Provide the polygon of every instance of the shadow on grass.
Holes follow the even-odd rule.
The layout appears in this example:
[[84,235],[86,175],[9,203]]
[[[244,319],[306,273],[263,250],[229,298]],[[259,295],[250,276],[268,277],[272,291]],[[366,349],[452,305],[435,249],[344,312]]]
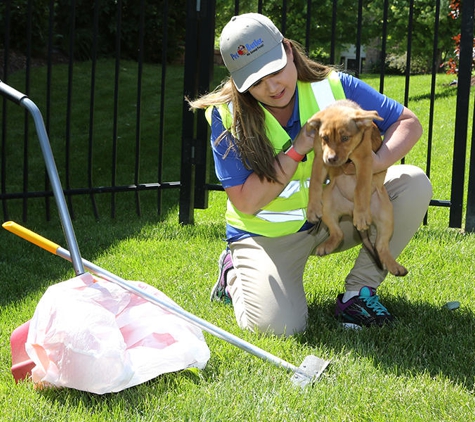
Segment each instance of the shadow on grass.
[[146,413],[151,410],[148,407],[150,402],[154,397],[162,395],[164,396],[172,390],[181,389],[180,385],[187,384],[192,384],[199,385],[203,378],[200,371],[186,370],[163,374],[151,380],[135,386],[128,388],[117,393],[107,393],[102,395],[66,388],[49,388],[42,390],[38,390],[38,393],[53,402],[58,402],[73,407],[87,408],[99,412],[106,410],[113,409],[118,406],[122,407],[126,403],[137,412],[142,412]]
[[398,316],[396,324],[390,327],[376,328],[367,328],[360,330],[345,329],[333,318],[334,300],[320,304],[309,304],[309,327],[299,340],[317,347],[323,345],[338,352],[342,350],[353,350],[357,356],[369,357],[375,365],[396,375],[405,374],[426,373],[433,377],[442,375],[472,391],[474,387],[475,376],[473,339],[475,323],[475,316],[471,310],[463,307],[453,311],[420,302],[409,302],[401,298],[387,297],[384,303],[393,314]]
[[[216,223],[181,226],[178,221],[178,209],[176,201],[170,200],[165,203],[162,215],[158,216],[153,205],[140,217],[130,215],[135,211],[119,212],[116,218],[106,216],[96,221],[92,215],[80,209],[72,223],[81,256],[88,261],[94,262],[110,248],[126,239],[157,238],[164,240],[184,238],[184,242],[195,237],[221,240],[223,236],[223,222]],[[0,291],[0,307],[16,302],[20,303],[24,299],[35,293],[43,294],[47,287],[55,283],[66,280],[75,276],[72,263],[54,255],[0,228]],[[67,247],[61,224],[57,216],[47,223],[42,216],[32,217],[25,223],[16,219],[12,220],[66,249]],[[143,230],[147,226],[157,229],[145,235]],[[125,278],[124,274],[116,274]],[[104,269],[112,271],[109,267]]]
[[[452,97],[456,97],[457,93],[457,89],[452,87],[446,86],[444,90],[439,92],[435,93],[434,98],[435,100]],[[409,100],[415,102],[425,100],[429,100],[431,99],[431,95],[432,94],[428,93],[426,94],[410,96]]]

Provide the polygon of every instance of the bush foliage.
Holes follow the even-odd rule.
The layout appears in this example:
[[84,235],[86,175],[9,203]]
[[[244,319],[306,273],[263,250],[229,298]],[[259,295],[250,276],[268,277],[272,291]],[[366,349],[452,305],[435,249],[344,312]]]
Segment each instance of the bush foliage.
[[[0,27],[5,28],[5,46],[17,51],[26,52],[30,49],[35,56],[45,55],[50,42],[52,47],[64,52],[69,52],[72,46],[75,60],[89,60],[95,52],[99,57],[115,56],[119,47],[122,58],[137,59],[140,53],[141,35],[143,33],[143,55],[145,60],[151,62],[161,62],[165,46],[166,48],[166,61],[172,61],[181,55],[184,47],[186,10],[184,0],[175,0],[172,8],[166,0],[100,0],[93,2],[86,0],[14,0],[7,0],[0,3]],[[117,42],[117,34],[120,30],[120,48]],[[95,36],[96,52],[93,49]]]

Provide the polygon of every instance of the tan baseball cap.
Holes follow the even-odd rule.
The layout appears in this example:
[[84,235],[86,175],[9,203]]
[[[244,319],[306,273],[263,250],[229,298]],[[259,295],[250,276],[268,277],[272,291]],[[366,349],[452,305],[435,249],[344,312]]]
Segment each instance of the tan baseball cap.
[[233,17],[223,29],[220,39],[220,50],[225,65],[232,77],[238,92],[245,92],[256,82],[266,76],[282,69],[287,64],[287,57],[283,44],[283,36],[270,19],[263,15],[256,13],[249,13]]

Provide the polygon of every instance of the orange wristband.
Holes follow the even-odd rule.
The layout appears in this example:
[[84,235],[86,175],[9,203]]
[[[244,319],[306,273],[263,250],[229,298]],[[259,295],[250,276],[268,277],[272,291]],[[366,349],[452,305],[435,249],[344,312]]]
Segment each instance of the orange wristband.
[[293,159],[293,160],[297,162],[301,162],[304,159],[305,155],[299,154],[294,148],[292,144],[284,153],[286,155]]

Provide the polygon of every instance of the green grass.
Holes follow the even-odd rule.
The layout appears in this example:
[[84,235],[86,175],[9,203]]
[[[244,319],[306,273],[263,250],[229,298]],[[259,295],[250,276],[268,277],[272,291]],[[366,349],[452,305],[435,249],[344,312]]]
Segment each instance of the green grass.
[[[136,143],[137,83],[138,68],[136,62],[122,61],[120,66],[116,129],[117,133],[117,170],[113,173],[114,83],[115,62],[111,60],[99,60],[96,69],[95,102],[93,123],[92,180],[94,187],[111,186],[114,177],[117,186],[134,184]],[[69,180],[65,181],[66,167],[66,129],[68,113],[67,99],[69,70],[67,65],[57,65],[53,67],[50,110],[46,107],[46,91],[47,69],[43,67],[32,70],[29,96],[42,111],[45,124],[49,125],[49,137],[56,163],[65,188],[83,188],[88,186],[88,163],[90,118],[89,109],[91,78],[91,65],[88,61],[75,64],[72,74],[73,87],[71,91],[70,130]],[[167,100],[164,114],[163,147],[159,146],[160,123],[161,65],[144,66],[141,99],[140,152],[138,183],[172,182],[180,180],[181,144],[181,128],[183,77],[182,67],[171,65],[167,67],[165,93]],[[45,183],[43,159],[32,121],[29,125],[28,150],[24,151],[24,110],[11,103],[7,103],[7,118],[5,123],[8,135],[6,169],[6,180],[7,192],[22,192],[25,181],[23,173],[26,168],[29,191],[43,191]],[[144,202],[144,213],[156,211],[156,192],[142,192],[140,196]],[[8,84],[25,93],[25,72],[18,72],[9,78]],[[96,195],[100,215],[110,214],[110,195]],[[21,202],[10,201],[8,213],[15,217],[21,214]],[[31,200],[29,204],[28,217],[33,219],[36,212],[35,203],[40,202],[43,209],[42,200]],[[165,166],[160,176],[157,171],[161,147]],[[74,199],[73,204],[89,204],[88,200]],[[126,201],[124,212],[128,212],[132,202]],[[176,202],[177,192],[169,193],[174,199],[172,203]],[[129,198],[134,194],[128,194],[122,194]],[[125,202],[119,200],[119,207]]]
[[[288,373],[206,333],[211,357],[205,370],[167,374],[122,392],[100,396],[68,389],[35,390],[30,382],[15,384],[10,373],[9,337],[13,329],[32,317],[36,304],[48,286],[73,276],[72,265],[4,231],[0,230],[0,419],[7,421],[228,421],[468,421],[474,419],[475,404],[474,293],[473,287],[475,236],[447,228],[448,210],[430,208],[428,226],[422,226],[399,259],[411,271],[403,280],[389,276],[379,289],[383,302],[400,320],[394,328],[346,331],[332,317],[335,296],[342,291],[344,275],[351,267],[357,251],[353,250],[323,258],[310,258],[304,277],[309,306],[309,327],[305,333],[285,339],[243,332],[236,325],[232,307],[209,302],[209,290],[217,274],[217,258],[223,248],[225,195],[221,192],[210,192],[209,209],[195,211],[195,225],[182,226],[178,223],[176,197],[173,193],[164,194],[164,214],[158,217],[153,210],[154,195],[143,194],[145,212],[141,218],[136,217],[131,194],[120,194],[120,212],[111,220],[106,210],[99,220],[94,219],[88,202],[74,197],[75,211],[74,226],[82,256],[126,279],[144,281],[160,289],[188,311],[298,366],[310,353],[333,362],[315,386],[303,390],[293,387]],[[449,159],[453,137],[455,95],[445,84],[451,79],[442,74],[438,79],[438,92],[432,173],[437,199],[448,199],[450,184]],[[45,222],[42,200],[31,200],[27,227],[64,246],[64,239],[57,217]],[[410,107],[416,111],[426,129],[428,104],[429,76],[411,78]],[[387,94],[402,100],[404,78],[390,76],[385,83]],[[426,141],[423,137],[406,161],[425,167]],[[455,299],[461,303],[459,310],[451,311],[442,308],[445,303]],[[103,119],[104,139],[109,137],[110,123],[106,114]],[[53,129],[57,149],[65,127]],[[12,218],[20,221],[21,213],[12,205]],[[180,138],[180,129],[167,126],[167,130],[176,130],[174,142]],[[178,96],[181,86],[178,80],[172,94]],[[156,67],[147,76],[156,78]],[[103,194],[105,210],[109,197]],[[366,78],[377,86],[379,80]],[[108,91],[103,100],[110,101]]]

